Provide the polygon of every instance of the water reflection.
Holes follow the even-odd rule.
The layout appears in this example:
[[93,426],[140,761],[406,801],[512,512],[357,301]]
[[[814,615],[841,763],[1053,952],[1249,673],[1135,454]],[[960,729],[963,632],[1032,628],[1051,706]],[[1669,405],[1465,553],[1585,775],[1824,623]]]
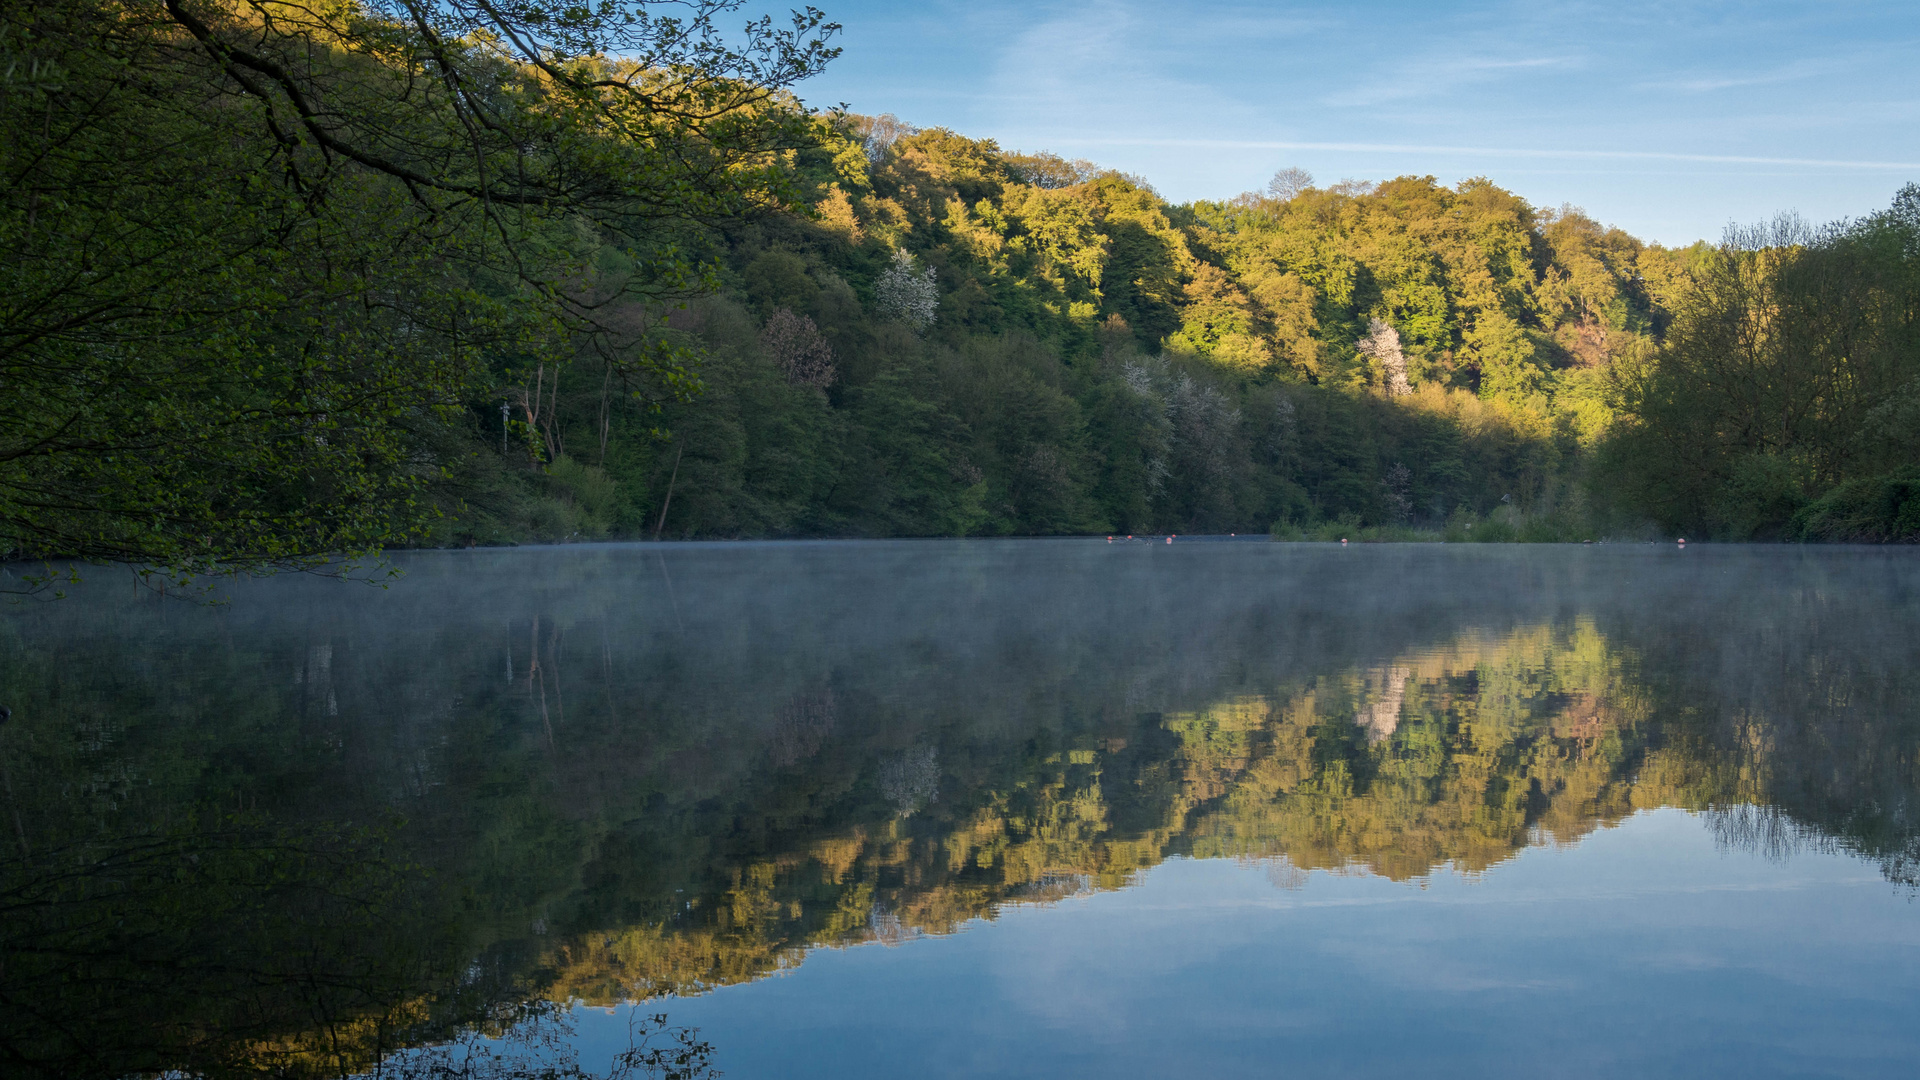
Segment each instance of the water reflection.
[[1782,550],[1321,548],[1220,544],[1147,550],[1053,542],[559,549],[418,556],[388,592],[293,579],[241,585],[223,609],[194,608],[101,579],[74,600],[7,611],[0,683],[16,718],[0,730],[11,840],[0,884],[4,1051],[21,1074],[112,1076],[171,1068],[216,1073],[335,1074],[368,1068],[396,1047],[537,1027],[542,1002],[614,1003],[749,982],[802,963],[812,949],[944,934],[1015,904],[1117,889],[1174,856],[1260,862],[1287,889],[1317,869],[1419,882],[1443,869],[1480,874],[1534,845],[1571,845],[1643,808],[1703,811],[1721,844],[1757,851],[1844,850],[1872,861],[1893,888],[1916,883],[1915,576],[1903,552]]

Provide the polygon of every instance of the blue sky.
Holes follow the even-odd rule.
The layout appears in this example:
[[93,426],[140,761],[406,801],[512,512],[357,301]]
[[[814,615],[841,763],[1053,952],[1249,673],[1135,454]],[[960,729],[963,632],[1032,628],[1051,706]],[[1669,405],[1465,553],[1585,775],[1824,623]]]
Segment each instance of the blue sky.
[[859,0],[813,0],[844,26],[844,55],[800,92],[816,107],[836,104],[998,140],[1006,149],[1049,150],[1143,175],[1168,199],[1221,198],[1261,186],[1279,166],[1306,167],[1320,183],[1428,173],[1448,183],[1480,174],[1542,206],[1574,205],[1646,239],[1672,244],[1717,238],[1730,221],[1753,222],[1787,210],[1821,221],[1885,207],[1901,184],[1920,178],[1920,2],[1765,3],[1619,2],[1262,4],[970,0],[896,4]]

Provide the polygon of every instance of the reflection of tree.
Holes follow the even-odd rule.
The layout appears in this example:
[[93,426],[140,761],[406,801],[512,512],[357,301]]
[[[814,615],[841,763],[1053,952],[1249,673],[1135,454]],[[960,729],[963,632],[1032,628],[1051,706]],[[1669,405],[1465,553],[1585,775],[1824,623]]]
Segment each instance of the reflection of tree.
[[1753,852],[1770,859],[1782,859],[1807,851],[1829,853],[1844,850],[1844,846],[1835,838],[1797,821],[1777,807],[1739,804],[1713,807],[1703,816],[1716,842],[1726,847]]
[[[598,1000],[752,979],[800,961],[805,948],[949,931],[1005,902],[1042,902],[1086,888],[1114,888],[1170,855],[1230,856],[1264,862],[1281,887],[1299,887],[1309,870],[1362,870],[1404,880],[1447,866],[1481,872],[1533,844],[1568,844],[1645,806],[1709,807],[1720,770],[1694,771],[1699,754],[1682,731],[1659,724],[1635,657],[1614,648],[1590,621],[1494,636],[1471,636],[1376,667],[1310,680],[1276,694],[1239,698],[1197,711],[1151,715],[1142,731],[1036,755],[1016,782],[969,793],[973,803],[925,829],[856,828],[739,873],[719,918],[568,943],[556,956],[557,988]],[[1778,810],[1717,810],[1709,822],[1725,842],[1779,847],[1780,836],[1803,846],[1818,835]],[[1751,741],[1737,772],[1750,775],[1766,748]]]
[[711,1080],[723,1075],[711,1067],[713,1048],[692,1029],[670,1025],[665,1014],[631,1014],[627,1048],[614,1054],[606,1069],[582,1063],[571,1016],[563,1004],[548,1004],[530,1009],[509,1028],[487,1033],[464,1031],[457,1038],[391,1056],[368,1074],[369,1080]]
[[882,762],[879,771],[879,786],[885,798],[902,817],[909,816],[937,795],[939,776],[936,747],[924,746],[903,752]]
[[[1646,750],[1645,711],[1625,674],[1627,665],[1590,623],[1460,639],[1449,647],[1189,712],[1144,714],[1131,732],[1079,745],[1030,746],[991,782],[957,791],[921,817],[856,827],[766,855],[736,871],[708,915],[570,940],[548,956],[558,976],[553,993],[595,1000],[694,990],[763,975],[798,962],[807,948],[948,932],[1006,902],[1044,902],[1090,888],[1114,888],[1171,855],[1231,856],[1267,862],[1285,885],[1298,886],[1308,870],[1361,868],[1398,878],[1419,877],[1444,864],[1479,871],[1534,843],[1570,841],[1633,810],[1630,771]],[[875,768],[888,813],[899,806],[906,772],[933,768],[929,747],[882,757]]]
[[832,692],[828,689],[797,694],[780,708],[773,731],[771,751],[774,762],[781,767],[790,767],[813,757],[831,732],[835,721],[835,704]]
[[294,832],[242,817],[185,823],[163,831],[41,847],[31,859],[0,863],[0,954],[6,957],[0,1012],[0,1045],[10,1060],[9,1076],[119,1077],[138,1072],[271,1072],[282,1076],[332,1075],[369,1066],[384,1049],[444,1028],[447,1002],[437,1002],[422,989],[448,982],[445,965],[458,947],[458,928],[419,904],[424,896],[378,834],[361,831]]
[[[662,577],[587,553],[571,564],[579,583],[501,610],[470,608],[466,595],[516,595],[518,576],[416,580],[425,608],[367,614],[330,594],[299,619],[244,607],[203,622],[141,600],[103,622],[66,605],[1,623],[0,676],[17,716],[0,731],[22,861],[6,888],[32,880],[49,852],[192,834],[241,813],[251,829],[317,850],[287,882],[225,870],[229,891],[178,884],[114,900],[102,892],[61,894],[72,919],[121,904],[179,954],[286,981],[294,959],[323,948],[343,968],[321,1023],[296,987],[261,995],[258,1014],[224,1011],[234,987],[208,975],[166,986],[131,974],[115,1007],[88,1012],[11,961],[0,972],[0,1026],[16,1046],[33,1013],[78,1015],[71,1038],[130,1052],[135,1008],[175,1033],[241,1032],[223,1051],[286,1063],[327,1034],[352,1050],[511,1021],[497,1003],[658,996],[755,979],[802,961],[808,950],[946,932],[1003,906],[1117,887],[1170,856],[1233,857],[1265,864],[1290,887],[1318,869],[1416,879],[1446,865],[1476,873],[1533,844],[1569,843],[1644,806],[1706,810],[1724,842],[1764,851],[1825,842],[1875,857],[1894,880],[1912,880],[1916,680],[1905,668],[1908,623],[1833,605],[1861,592],[1842,578],[1782,599],[1738,576],[1700,612],[1679,604],[1606,606],[1615,584],[1523,609],[1507,598],[1471,617],[1473,601],[1497,592],[1477,579],[1429,594],[1383,550],[1379,575],[1279,586],[1129,583],[1127,564],[1103,563],[1092,580],[1063,558],[1030,572],[968,547],[914,587],[872,593],[798,545],[764,551],[777,591],[671,552],[676,602]],[[215,953],[208,928],[250,893],[275,898]],[[372,856],[348,855],[346,822],[393,822]],[[414,965],[389,968],[374,948],[398,935]],[[338,885],[330,900],[293,901],[303,881]],[[186,1034],[164,1045],[182,1062],[201,1052]]]
[[1406,683],[1412,672],[1405,668],[1396,666],[1378,671],[1369,676],[1369,682],[1377,684],[1375,700],[1361,708],[1356,723],[1366,732],[1369,744],[1376,744],[1392,736],[1401,721],[1400,713],[1404,700]]
[[[1319,681],[1271,709],[1263,746],[1225,799],[1193,822],[1189,842],[1196,854],[1285,855],[1295,867],[1334,869],[1356,864],[1397,879],[1421,876],[1446,863],[1467,871],[1483,870],[1537,840],[1569,841],[1630,811],[1626,770],[1644,744],[1639,708],[1622,673],[1622,663],[1589,623],[1557,630],[1541,627],[1497,639],[1464,638],[1448,648],[1415,654],[1380,672]],[[1376,703],[1360,711],[1357,729],[1338,726],[1354,699]]]

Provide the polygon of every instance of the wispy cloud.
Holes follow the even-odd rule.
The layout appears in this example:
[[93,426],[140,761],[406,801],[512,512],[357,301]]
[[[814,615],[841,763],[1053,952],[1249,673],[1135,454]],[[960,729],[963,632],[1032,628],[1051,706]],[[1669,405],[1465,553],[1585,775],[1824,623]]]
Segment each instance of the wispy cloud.
[[1376,143],[1266,140],[1148,138],[1095,136],[1075,140],[1085,145],[1137,146],[1206,149],[1256,150],[1302,150],[1377,153],[1589,160],[1635,160],[1903,171],[1920,170],[1920,162],[1697,154],[1659,151],[1558,149]]
[[[1060,5],[1006,42],[995,59],[987,92],[1003,104],[996,119],[1001,127],[1100,130],[1118,115],[1134,116],[1160,128],[1176,114],[1204,115],[1214,124],[1254,123],[1260,118],[1237,94],[1238,87],[1220,82],[1217,70],[1194,63],[1209,52],[1203,42],[1191,39],[1197,28],[1167,20],[1164,14],[1124,0],[1097,3]],[[1293,23],[1285,18],[1256,24],[1242,11],[1234,16],[1244,38],[1268,38],[1293,32]]]
[[[1711,74],[1643,81],[1634,85],[1636,89],[1678,91],[1688,93],[1714,93],[1722,90],[1775,85],[1798,81],[1829,73],[1841,65],[1841,61],[1833,57],[1818,61],[1802,60],[1766,71],[1737,74]],[[1855,62],[1871,62],[1876,58],[1854,57]]]
[[1322,102],[1337,107],[1365,107],[1412,99],[1441,97],[1471,85],[1495,82],[1519,73],[1529,73],[1553,69],[1566,70],[1583,66],[1584,59],[1573,54],[1529,57],[1477,56],[1438,58],[1378,65],[1386,70],[1371,81],[1322,97]]

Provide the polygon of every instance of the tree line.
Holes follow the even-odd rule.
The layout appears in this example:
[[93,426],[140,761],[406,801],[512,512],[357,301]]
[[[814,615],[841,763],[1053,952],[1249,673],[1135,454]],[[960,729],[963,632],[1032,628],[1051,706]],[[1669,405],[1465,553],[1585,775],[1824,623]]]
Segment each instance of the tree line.
[[672,314],[671,330],[706,355],[697,399],[607,407],[605,370],[577,366],[548,414],[553,446],[592,447],[548,457],[545,477],[514,490],[474,480],[496,500],[455,528],[453,536],[724,536],[1258,532],[1333,523],[1348,529],[1440,524],[1523,509],[1549,515],[1585,512],[1581,464],[1608,425],[1611,358],[1651,347],[1689,256],[1647,247],[1572,210],[1543,214],[1482,180],[1447,188],[1428,178],[1244,196],[1228,203],[1170,206],[1141,179],[884,118],[832,114],[815,118],[815,143],[790,158],[806,198],[796,209],[725,224],[709,240],[722,289]]
[[814,9],[726,30],[735,0],[592,7],[364,0],[321,8],[269,0],[63,0],[10,7],[0,21],[1,244],[0,530],[8,558],[81,558],[173,569],[304,567],[389,546],[606,538],[1250,532],[1553,539],[1684,533],[1731,538],[1902,540],[1920,534],[1914,426],[1916,190],[1868,219],[1815,228],[1789,219],[1678,250],[1644,243],[1573,208],[1539,209],[1481,177],[1446,186],[1427,176],[1321,186],[1297,168],[1236,199],[1169,204],[1143,178],[886,117],[809,110],[793,90],[833,59],[835,26]]

